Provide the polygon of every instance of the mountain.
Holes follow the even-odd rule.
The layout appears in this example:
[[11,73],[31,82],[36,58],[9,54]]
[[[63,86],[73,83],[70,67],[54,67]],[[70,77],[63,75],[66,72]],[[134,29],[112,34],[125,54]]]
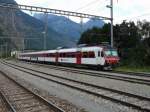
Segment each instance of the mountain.
[[18,4],[13,0],[0,0],[0,3],[5,3],[14,4]]
[[[66,36],[69,40],[71,40],[75,42],[79,39],[80,35],[80,28],[79,24],[78,24],[63,16],[59,16],[50,14],[48,16],[48,26],[50,27],[57,32],[61,34]],[[44,22],[45,20],[45,15],[41,14],[35,14],[34,17]]]
[[95,19],[91,19],[85,23],[84,24],[83,26],[84,30],[91,29],[94,27],[98,27],[99,28],[103,27],[104,23],[104,21]]
[[[9,39],[11,43],[7,43],[10,44],[11,44],[11,49],[23,49],[24,45],[25,47],[25,49],[42,49],[43,47],[43,40],[44,34],[43,34],[45,27],[45,26],[44,22],[40,21],[40,20],[33,17],[25,13],[20,10],[15,10],[3,8],[0,8],[0,29],[2,29],[3,33],[4,34],[0,36],[3,38],[9,38]],[[57,47],[60,46],[65,46],[69,47],[71,46],[75,46],[75,43],[67,38],[63,35],[57,32],[53,29],[50,27],[48,27],[47,34],[47,38],[46,40],[48,49],[52,49]],[[0,3],[6,3],[17,4],[14,0],[0,0]],[[25,43],[25,45],[22,44]]]
[[[57,32],[64,35],[69,39],[75,41],[73,42],[77,42],[79,40],[81,33],[82,32],[88,29],[90,29],[94,27],[98,27],[101,28],[104,24],[105,23],[101,20],[97,20],[91,19],[85,23],[84,23],[82,27],[81,28],[81,24],[75,22],[64,16],[59,16],[51,14],[49,14],[48,17],[48,26],[50,27]],[[35,13],[34,17],[44,22],[46,18],[45,18],[46,16],[42,14],[38,14],[40,13],[36,14]]]
[[[2,34],[4,35],[0,35],[0,38],[4,41],[1,43],[0,41],[0,44],[4,44],[4,43],[7,39],[10,48],[12,49],[16,49],[20,50],[24,48],[27,49],[36,49],[38,50],[43,49],[45,25],[45,16],[42,14],[38,14],[33,17],[29,15],[18,9],[12,10],[14,9],[9,9],[0,7],[0,29],[3,33]],[[59,46],[71,47],[75,46],[80,37],[81,33],[81,25],[63,16],[58,16],[49,14],[48,19],[48,27],[46,37],[47,49],[53,49]],[[96,25],[99,27],[103,26],[99,23],[91,20],[86,23],[83,24],[83,31],[88,29],[91,28]],[[17,4],[14,0],[0,0],[0,3],[6,3]],[[103,23],[103,21],[100,22]]]

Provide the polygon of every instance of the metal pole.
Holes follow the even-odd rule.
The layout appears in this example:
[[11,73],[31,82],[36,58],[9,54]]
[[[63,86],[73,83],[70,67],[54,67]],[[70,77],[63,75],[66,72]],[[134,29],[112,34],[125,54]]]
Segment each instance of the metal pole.
[[7,58],[7,42],[5,45],[5,58]]
[[46,41],[47,34],[48,22],[48,13],[45,13],[45,25],[44,38],[44,50],[48,49],[47,48]]
[[81,28],[81,32],[80,32],[82,36],[83,30],[83,19],[82,17],[80,22]]
[[25,39],[23,37],[23,43],[22,41],[23,47],[23,53],[25,49]]
[[111,0],[111,6],[110,4],[111,8],[110,6],[111,12],[111,47],[115,46],[114,45],[113,40],[113,0]]
[[3,58],[2,49],[2,44],[1,47],[1,60]]

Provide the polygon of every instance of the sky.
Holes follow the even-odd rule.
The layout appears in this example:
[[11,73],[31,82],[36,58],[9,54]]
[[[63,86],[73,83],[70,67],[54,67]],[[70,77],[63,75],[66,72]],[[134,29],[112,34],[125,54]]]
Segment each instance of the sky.
[[[17,4],[30,5],[43,7],[50,8],[59,9],[63,10],[80,12],[84,13],[97,15],[101,16],[110,17],[110,9],[105,6],[110,4],[110,0],[16,0]],[[144,20],[145,18],[148,22],[150,18],[150,0],[113,0],[114,6],[114,24],[120,23],[124,20],[131,21]],[[80,20],[79,18],[75,18],[69,17],[73,20],[77,22],[81,21]]]

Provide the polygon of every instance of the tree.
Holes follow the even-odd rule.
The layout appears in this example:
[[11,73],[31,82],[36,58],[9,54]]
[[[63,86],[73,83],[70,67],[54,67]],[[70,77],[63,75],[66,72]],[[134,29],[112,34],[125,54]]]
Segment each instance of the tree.
[[146,65],[150,65],[150,22],[149,22],[145,20],[141,21],[139,21],[137,22],[137,26],[139,30],[139,32],[142,38],[141,41],[142,46],[141,44],[141,46],[143,49],[144,50],[140,52],[142,52],[141,57],[143,60],[143,61]]
[[138,29],[134,22],[128,22],[128,23],[124,21],[122,24],[114,26],[114,38],[116,47],[127,48],[132,48],[136,46],[139,42],[139,41],[141,38],[141,37],[138,32]]
[[79,40],[78,44],[99,44],[103,42],[110,42],[110,36],[109,31],[110,33],[109,26],[111,24],[106,24],[101,28],[93,27],[93,28],[88,30],[84,32],[83,33],[81,36],[80,40]]
[[139,31],[143,38],[149,38],[150,36],[150,22],[149,22],[145,20],[141,21],[139,21],[137,22],[137,26],[139,30]]

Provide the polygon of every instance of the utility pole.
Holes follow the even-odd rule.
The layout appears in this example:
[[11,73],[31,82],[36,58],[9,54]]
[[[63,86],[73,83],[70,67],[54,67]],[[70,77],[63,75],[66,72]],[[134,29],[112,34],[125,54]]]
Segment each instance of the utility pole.
[[23,46],[22,50],[24,53],[25,47],[25,38],[23,36],[22,42]]
[[3,52],[2,49],[2,44],[0,47],[1,47],[1,60],[3,56],[2,55],[3,55],[2,52]]
[[7,59],[8,48],[8,44],[6,43],[5,45],[6,49],[5,47],[6,52],[6,56],[5,56]]
[[43,33],[44,35],[44,50],[48,49],[47,48],[46,41],[47,34],[48,22],[48,13],[45,13],[45,28]]
[[113,40],[113,0],[111,0],[111,47],[115,46],[114,45]]
[[105,6],[108,8],[110,8],[110,10],[111,16],[110,14],[111,18],[111,20],[110,18],[111,22],[111,47],[113,47],[114,46],[113,39],[114,41],[113,36],[113,0],[110,0],[110,5]]
[[80,32],[82,36],[83,30],[83,20],[82,16],[80,22],[81,28],[81,32]]

